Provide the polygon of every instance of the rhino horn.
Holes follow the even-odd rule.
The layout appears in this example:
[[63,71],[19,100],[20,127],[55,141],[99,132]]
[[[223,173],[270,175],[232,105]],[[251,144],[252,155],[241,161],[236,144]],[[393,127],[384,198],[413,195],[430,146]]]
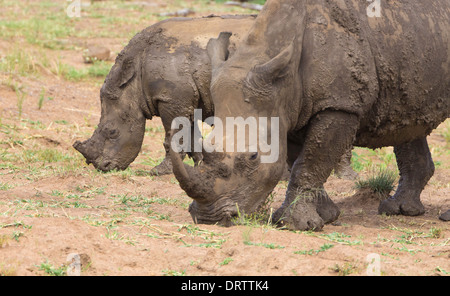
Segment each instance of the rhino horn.
[[213,189],[213,185],[210,183],[214,181],[207,177],[205,173],[202,173],[199,167],[192,167],[184,163],[183,162],[180,154],[172,149],[174,148],[170,146],[169,153],[172,162],[173,172],[179,183],[181,188],[192,198],[198,202],[206,202],[209,200],[214,199],[216,195]]
[[294,44],[292,41],[289,46],[288,46],[276,56],[267,62],[263,64],[255,66],[249,73],[249,80],[256,85],[269,84],[278,79],[286,75],[293,56],[294,48]]

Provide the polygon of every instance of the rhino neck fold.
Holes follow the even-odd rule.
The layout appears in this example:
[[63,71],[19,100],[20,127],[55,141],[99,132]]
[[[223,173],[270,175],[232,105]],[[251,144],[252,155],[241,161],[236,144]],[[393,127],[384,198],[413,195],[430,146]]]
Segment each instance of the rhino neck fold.
[[[141,78],[140,87],[142,93],[139,97],[139,105],[146,119],[152,119],[153,116],[159,116],[157,109],[151,97],[146,93],[145,89],[146,89],[144,85],[142,83],[143,79],[141,74]],[[141,68],[141,73],[142,73],[143,72]]]

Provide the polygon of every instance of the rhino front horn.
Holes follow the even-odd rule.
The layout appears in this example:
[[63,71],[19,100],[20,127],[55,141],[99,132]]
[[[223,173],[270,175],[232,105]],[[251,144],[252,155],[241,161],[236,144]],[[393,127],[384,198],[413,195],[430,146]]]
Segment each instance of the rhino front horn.
[[[175,151],[170,147],[169,154],[172,162],[173,172],[175,176],[179,182],[180,186],[190,197],[194,199],[198,202],[205,202],[208,200],[214,199],[216,195],[213,190],[213,185],[210,183],[214,182],[211,178],[207,178],[206,175],[202,173],[198,167],[192,167],[184,163],[183,162],[180,154]],[[171,143],[171,137],[170,140]]]

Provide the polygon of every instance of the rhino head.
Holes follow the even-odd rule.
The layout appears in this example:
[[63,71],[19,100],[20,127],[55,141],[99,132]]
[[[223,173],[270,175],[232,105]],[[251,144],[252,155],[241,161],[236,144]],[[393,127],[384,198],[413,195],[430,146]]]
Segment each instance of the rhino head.
[[83,142],[77,141],[72,146],[85,157],[87,165],[92,163],[96,169],[103,171],[109,171],[114,169],[123,170],[136,158],[140,150],[144,138],[146,115],[148,113],[140,82],[139,68],[140,62],[138,57],[125,58],[120,54],[107,77],[100,91],[101,107],[101,118],[97,128],[89,139]]
[[[246,149],[242,152],[224,149],[229,141],[238,142],[237,133],[230,138],[228,129],[220,144],[216,143],[216,147],[222,147],[222,152],[215,151],[211,153],[206,152],[208,147],[204,142],[203,161],[197,168],[183,164],[178,154],[171,149],[171,155],[174,173],[181,187],[194,200],[189,209],[191,215],[196,223],[212,224],[217,223],[228,226],[232,224],[232,218],[239,213],[251,213],[258,209],[279,181],[285,171],[287,152],[287,134],[289,127],[296,118],[286,112],[295,93],[292,88],[297,77],[293,74],[299,65],[294,58],[297,54],[294,41],[290,41],[272,58],[266,55],[261,45],[241,44],[236,53],[229,59],[227,50],[230,34],[224,32],[216,39],[211,39],[207,48],[212,63],[212,72],[211,93],[215,108],[215,118],[225,122],[229,118],[254,118],[257,123],[258,131],[250,131],[245,134]],[[250,151],[251,135],[256,132],[260,135],[266,133],[267,141],[278,144],[275,161],[268,161],[269,155],[273,152],[263,148],[261,139],[257,139],[256,150]],[[266,127],[260,125],[262,118],[266,118]],[[277,128],[273,129],[274,118],[278,120]],[[283,98],[278,101],[273,98]],[[266,130],[261,134],[261,128]]]

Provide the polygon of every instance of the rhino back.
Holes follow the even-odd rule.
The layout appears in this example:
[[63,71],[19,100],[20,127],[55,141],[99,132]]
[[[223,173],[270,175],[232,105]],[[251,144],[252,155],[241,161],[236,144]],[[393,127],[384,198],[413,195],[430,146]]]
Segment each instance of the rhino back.
[[[450,115],[450,4],[447,0],[427,1],[407,0],[403,1],[386,2],[381,10],[382,18],[367,18],[368,36],[377,70],[377,77],[379,85],[379,93],[377,102],[369,114],[370,120],[365,132],[390,140],[394,138],[399,142],[407,142],[419,134],[427,135]],[[362,130],[360,139],[371,146],[385,144],[375,138],[375,143]]]
[[159,23],[158,27],[162,29],[161,35],[171,39],[170,46],[167,48],[169,53],[173,53],[177,49],[184,46],[190,46],[195,45],[201,49],[205,49],[208,42],[211,38],[215,38],[222,32],[232,32],[233,34],[230,40],[233,48],[247,33],[247,32],[253,24],[256,16],[252,15],[239,15],[235,16],[212,16],[200,18],[174,18]]
[[381,17],[369,17],[367,9],[370,3],[357,0],[323,0],[321,5],[308,5],[308,24],[305,34],[302,57],[303,77],[306,101],[311,101],[310,108],[311,115],[328,108],[358,114],[361,123],[356,145],[375,147],[395,145],[428,134],[441,122],[449,116],[450,86],[449,64],[450,32],[450,3],[446,0],[428,2],[416,0],[394,1],[381,1]]
[[147,29],[155,32],[149,45],[145,52],[143,74],[144,90],[157,111],[157,115],[171,117],[182,116],[189,117],[193,115],[193,109],[198,108],[203,109],[203,114],[205,118],[213,115],[213,107],[210,97],[210,84],[211,68],[209,58],[206,52],[206,45],[211,38],[216,38],[222,31],[233,32],[230,44],[230,52],[232,53],[253,23],[255,18],[254,14],[243,16],[212,16],[200,18],[173,18],[158,23]]

